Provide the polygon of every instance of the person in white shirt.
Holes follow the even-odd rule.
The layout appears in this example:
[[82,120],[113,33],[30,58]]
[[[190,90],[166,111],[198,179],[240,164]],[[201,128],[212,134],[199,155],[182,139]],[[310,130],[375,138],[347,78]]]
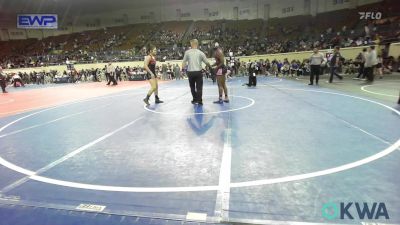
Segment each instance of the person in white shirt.
[[106,75],[109,79],[107,85],[110,85],[111,82],[113,82],[112,86],[113,85],[117,85],[117,82],[115,78],[115,67],[111,64],[113,63],[109,62],[106,69]]
[[18,83],[23,87],[25,87],[24,83],[22,81],[21,77],[17,74],[16,74],[12,76],[12,81],[11,83],[15,86],[13,87],[17,87],[17,83]]
[[318,48],[314,48],[313,53],[310,57],[310,62],[311,70],[310,77],[310,81],[309,85],[313,85],[314,79],[314,75],[315,77],[316,85],[318,85],[319,77],[321,70],[321,64],[323,63],[324,59],[324,55],[320,53],[319,52]]

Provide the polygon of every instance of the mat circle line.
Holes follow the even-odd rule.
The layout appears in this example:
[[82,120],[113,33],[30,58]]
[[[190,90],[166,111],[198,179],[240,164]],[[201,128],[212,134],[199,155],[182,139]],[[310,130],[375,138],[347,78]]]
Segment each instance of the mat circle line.
[[[180,192],[214,191],[221,189],[218,185],[204,186],[172,187],[139,187],[117,186],[97,185],[60,180],[37,175],[34,171],[29,170],[16,165],[0,157],[0,164],[19,173],[27,175],[30,179],[50,184],[74,188],[105,191],[122,192],[153,193]],[[387,148],[373,155],[354,162],[335,167],[314,172],[277,178],[256,180],[243,182],[233,182],[228,185],[231,188],[250,187],[255,186],[272,184],[295,181],[307,179],[331,174],[351,169],[371,162],[390,154],[400,147],[400,138],[396,142]],[[393,108],[378,102],[355,96],[333,92],[291,88],[276,88],[282,90],[305,91],[314,92],[337,95],[365,101],[379,105],[394,112],[400,117],[400,112]],[[33,113],[15,120],[0,128],[0,132],[12,124],[39,112]],[[53,109],[61,106],[57,106],[52,108]]]
[[[166,112],[162,112],[154,110],[148,108],[148,106],[144,105],[143,108],[147,111],[158,114],[173,115],[184,115],[182,116],[191,115],[201,115],[214,114],[230,112],[236,111],[248,108],[254,105],[255,104],[255,100],[251,98],[245,97],[243,96],[231,95],[231,97],[245,99],[250,101],[250,104],[247,105],[242,107],[232,109],[216,111],[207,112],[203,112],[195,113],[197,112],[191,113],[184,113]],[[207,97],[210,95],[205,95],[202,97]],[[230,103],[226,103],[224,104],[228,104]],[[190,104],[192,103],[187,103]]]
[[361,87],[361,90],[365,92],[377,95],[385,96],[389,97],[393,97],[397,98],[398,96],[387,94],[376,92],[368,90],[367,91],[367,87],[369,87],[378,85],[380,84],[373,84],[371,85],[365,85]]

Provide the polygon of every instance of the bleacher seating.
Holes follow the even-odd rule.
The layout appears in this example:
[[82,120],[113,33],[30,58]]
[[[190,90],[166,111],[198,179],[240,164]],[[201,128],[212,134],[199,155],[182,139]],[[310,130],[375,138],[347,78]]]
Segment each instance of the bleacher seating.
[[[273,53],[308,50],[314,47],[333,47],[333,45],[352,46],[362,40],[362,44],[369,43],[375,39],[383,40],[400,38],[399,17],[400,6],[396,0],[386,0],[386,1],[358,7],[353,9],[347,9],[317,14],[315,17],[304,15],[282,18],[273,18],[266,21],[260,19],[254,20],[226,20],[204,21],[177,21],[158,23],[146,23],[113,27],[48,37],[41,39],[13,40],[5,42],[0,42],[0,65],[28,66],[41,64],[62,63],[67,59],[81,61],[131,60],[136,59],[142,60],[145,53],[143,47],[150,42],[156,45],[162,58],[175,59],[181,58],[190,38],[195,38],[199,39],[203,51],[210,53],[214,42],[218,42],[221,46],[231,49],[239,54]],[[373,22],[359,19],[358,11],[371,11],[371,9],[384,15],[390,15],[383,20],[377,20]],[[371,34],[365,35],[365,26],[369,27]]]

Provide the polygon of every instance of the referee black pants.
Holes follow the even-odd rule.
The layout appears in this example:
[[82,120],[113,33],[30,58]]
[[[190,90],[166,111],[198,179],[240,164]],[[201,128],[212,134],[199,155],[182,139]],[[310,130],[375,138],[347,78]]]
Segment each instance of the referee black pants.
[[372,67],[366,67],[364,68],[367,80],[367,81],[372,82],[374,81],[374,70],[375,66],[370,66]]
[[320,73],[321,69],[320,65],[311,65],[310,78],[310,84],[313,84],[314,78],[315,75],[316,84],[318,84],[319,78]]
[[191,92],[193,99],[193,101],[202,103],[202,99],[203,81],[203,76],[201,71],[189,71],[188,74],[188,78],[190,86]]

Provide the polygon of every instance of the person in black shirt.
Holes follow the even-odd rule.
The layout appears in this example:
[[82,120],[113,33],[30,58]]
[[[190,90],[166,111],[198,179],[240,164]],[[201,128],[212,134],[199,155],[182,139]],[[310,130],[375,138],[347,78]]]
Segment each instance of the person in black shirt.
[[98,69],[96,68],[97,69],[92,69],[91,74],[92,72],[93,81],[98,82],[99,82],[98,78],[97,77],[97,73]]
[[252,62],[252,63],[249,64],[248,72],[249,74],[249,80],[248,84],[245,84],[249,87],[253,86],[255,87],[257,83],[256,72],[257,72],[257,68],[256,64]]
[[367,48],[363,48],[362,52],[358,55],[357,60],[359,64],[359,69],[357,77],[353,79],[364,79],[366,75],[364,70],[365,60],[365,55],[367,51]]
[[400,92],[399,95],[398,104],[400,104]]
[[122,70],[118,65],[116,68],[115,74],[116,72],[116,79],[118,82],[118,79],[121,83],[122,79],[121,77],[122,71]]
[[340,50],[339,46],[337,46],[334,48],[334,52],[330,61],[330,74],[329,83],[332,83],[334,75],[338,77],[341,81],[343,78],[343,77],[337,73],[337,69],[339,65],[340,61],[342,57],[339,51]]
[[0,85],[3,93],[8,93],[5,88],[6,88],[7,85],[6,84],[7,80],[6,82],[7,77],[4,73],[3,75],[2,68],[1,66],[0,69]]

